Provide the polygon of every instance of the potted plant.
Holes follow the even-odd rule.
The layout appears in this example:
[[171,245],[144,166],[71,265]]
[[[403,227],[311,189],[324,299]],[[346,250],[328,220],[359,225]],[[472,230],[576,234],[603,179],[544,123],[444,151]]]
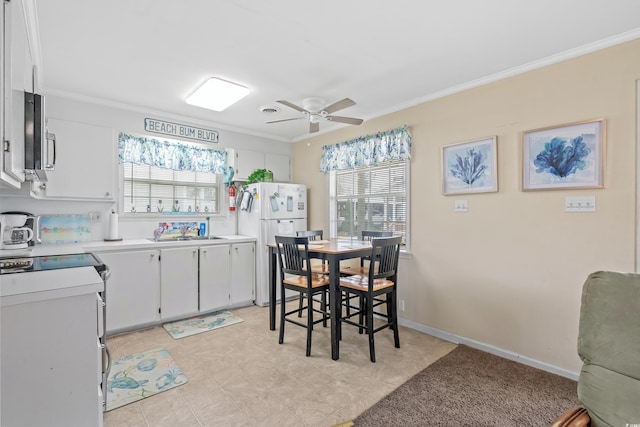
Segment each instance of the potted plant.
[[273,172],[267,169],[256,169],[248,176],[247,180],[247,184],[250,184],[258,182],[273,182]]

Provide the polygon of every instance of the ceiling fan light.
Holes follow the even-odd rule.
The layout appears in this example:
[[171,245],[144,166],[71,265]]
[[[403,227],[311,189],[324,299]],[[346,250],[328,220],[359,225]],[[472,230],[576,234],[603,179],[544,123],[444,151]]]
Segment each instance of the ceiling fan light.
[[188,104],[216,111],[222,111],[238,101],[248,95],[250,91],[247,87],[217,78],[213,77],[207,80],[186,99]]

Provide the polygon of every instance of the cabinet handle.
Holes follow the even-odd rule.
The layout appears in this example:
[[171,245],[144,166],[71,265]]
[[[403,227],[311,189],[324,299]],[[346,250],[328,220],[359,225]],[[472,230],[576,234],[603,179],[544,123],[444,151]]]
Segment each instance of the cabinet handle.
[[205,250],[201,251],[205,254],[207,253],[207,250]]
[[110,196],[110,192],[106,192],[105,195],[105,197],[109,197]]
[[193,250],[192,254],[195,255],[196,255],[198,251],[197,250]]
[[155,257],[155,254],[151,254],[150,257],[153,258]]

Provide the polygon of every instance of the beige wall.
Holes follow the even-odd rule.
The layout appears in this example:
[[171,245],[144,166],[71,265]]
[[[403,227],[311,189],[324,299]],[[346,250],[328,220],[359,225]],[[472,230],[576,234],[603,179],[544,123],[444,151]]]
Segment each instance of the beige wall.
[[[411,168],[411,258],[402,261],[400,299],[406,300],[406,310],[400,316],[412,322],[462,337],[569,372],[579,372],[580,364],[576,351],[581,288],[587,275],[596,270],[634,271],[636,176],[636,80],[640,78],[640,39],[423,104],[295,144],[293,150],[293,180],[309,186],[310,227],[328,229],[326,177],[318,171],[322,146],[408,124],[413,137]],[[601,117],[606,117],[608,126],[604,189],[524,192],[520,190],[521,172],[520,131]],[[441,146],[483,137],[498,135],[499,192],[458,196],[442,196],[441,191]],[[565,196],[595,195],[597,213],[564,213]],[[468,199],[469,212],[454,213],[454,199]]]

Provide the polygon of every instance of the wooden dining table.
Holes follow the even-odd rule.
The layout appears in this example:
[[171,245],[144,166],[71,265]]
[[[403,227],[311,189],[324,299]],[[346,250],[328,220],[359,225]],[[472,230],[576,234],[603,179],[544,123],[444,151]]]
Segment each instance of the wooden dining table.
[[[328,262],[330,283],[329,304],[331,313],[337,313],[341,311],[341,299],[339,290],[340,268],[340,261],[372,255],[372,246],[370,241],[342,239],[330,239],[332,240],[309,241],[309,258],[325,260]],[[278,282],[277,277],[277,247],[275,243],[267,244],[269,251],[269,322],[270,330],[276,330],[276,291]],[[335,315],[331,315],[330,322],[331,346],[332,360],[339,360],[339,350],[340,326]]]

